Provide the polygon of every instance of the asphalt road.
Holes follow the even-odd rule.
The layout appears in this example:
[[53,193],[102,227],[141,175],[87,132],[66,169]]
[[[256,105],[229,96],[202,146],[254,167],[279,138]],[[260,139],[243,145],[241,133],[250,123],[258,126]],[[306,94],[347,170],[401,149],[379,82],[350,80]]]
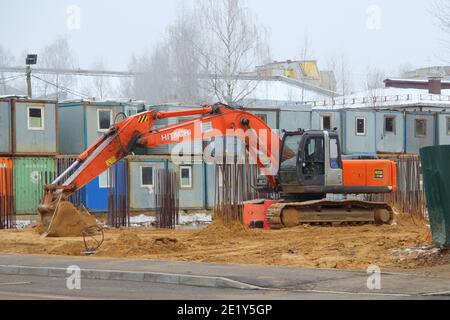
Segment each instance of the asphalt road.
[[[67,290],[65,279],[33,276],[22,276],[0,275],[0,300],[24,300],[28,299],[39,300],[79,299],[100,299],[105,300],[112,299],[157,300],[167,299],[174,300],[182,300],[186,299],[195,300],[280,300],[302,300],[317,299],[321,300],[336,299],[406,299],[400,296],[378,294],[350,294],[319,292],[301,292],[293,290],[244,290],[221,288],[212,288],[139,282],[96,280],[90,280],[82,279],[80,290]],[[422,299],[425,297],[414,297]]]
[[[251,266],[148,260],[106,259],[88,257],[65,257],[0,254],[0,299],[82,299],[187,300],[284,300],[370,299],[450,299],[450,279],[403,273],[393,273],[383,272],[379,277],[380,290],[372,290],[368,288],[368,274],[364,271],[293,268],[266,266]],[[75,265],[87,272],[81,279],[81,290],[69,290],[66,285],[66,267]],[[246,285],[216,285],[216,282],[204,278],[225,279]],[[181,274],[187,282],[168,277]],[[49,271],[51,267],[64,271],[58,275]],[[236,288],[254,288],[254,286],[265,290],[245,290]],[[154,276],[147,278],[144,282],[144,274]],[[136,275],[140,275],[143,280],[136,280]],[[128,274],[132,277],[121,276]]]

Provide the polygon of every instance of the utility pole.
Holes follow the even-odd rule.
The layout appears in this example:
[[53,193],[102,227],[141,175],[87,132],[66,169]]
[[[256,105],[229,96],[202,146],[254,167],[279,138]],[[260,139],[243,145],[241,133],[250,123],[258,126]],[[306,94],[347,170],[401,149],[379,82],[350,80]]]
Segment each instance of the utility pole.
[[32,98],[32,93],[31,74],[31,65],[35,65],[37,62],[37,55],[35,54],[28,54],[26,58],[26,70],[27,88],[27,92],[28,98]]
[[32,92],[31,75],[31,67],[32,66],[28,65],[26,67],[26,71],[27,89],[27,94],[29,98],[32,98]]

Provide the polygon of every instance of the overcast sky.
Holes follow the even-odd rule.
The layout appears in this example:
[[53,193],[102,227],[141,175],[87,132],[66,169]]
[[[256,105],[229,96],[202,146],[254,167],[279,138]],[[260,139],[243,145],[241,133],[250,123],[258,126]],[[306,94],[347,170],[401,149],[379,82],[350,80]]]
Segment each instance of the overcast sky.
[[[257,16],[260,22],[269,28],[271,35],[271,45],[274,58],[278,60],[293,59],[299,56],[299,49],[306,31],[309,35],[315,56],[321,66],[326,66],[325,59],[333,54],[345,53],[354,66],[354,76],[362,75],[368,64],[376,65],[389,72],[396,70],[397,66],[408,63],[415,67],[442,64],[438,57],[440,53],[440,41],[444,36],[433,23],[429,11],[432,1],[414,0],[343,0],[339,1],[325,0],[248,0],[247,3]],[[96,57],[104,57],[111,69],[126,69],[131,54],[142,50],[155,44],[165,29],[174,19],[177,8],[183,0],[125,0],[0,0],[0,43],[17,55],[26,52],[38,52],[58,35],[69,35],[81,68],[88,68]],[[67,12],[71,5],[76,5],[80,10],[80,24],[78,29],[69,18],[74,16]],[[68,28],[68,21],[72,23],[72,28]]]

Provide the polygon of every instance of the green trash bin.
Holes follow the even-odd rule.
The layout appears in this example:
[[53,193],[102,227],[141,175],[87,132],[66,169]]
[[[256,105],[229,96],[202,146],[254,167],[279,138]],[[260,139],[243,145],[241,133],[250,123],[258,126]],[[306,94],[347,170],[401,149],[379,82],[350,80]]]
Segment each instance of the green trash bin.
[[423,176],[423,180],[428,210],[429,217],[434,243],[438,246],[450,246],[450,144],[443,146],[435,146],[422,148],[420,151]]

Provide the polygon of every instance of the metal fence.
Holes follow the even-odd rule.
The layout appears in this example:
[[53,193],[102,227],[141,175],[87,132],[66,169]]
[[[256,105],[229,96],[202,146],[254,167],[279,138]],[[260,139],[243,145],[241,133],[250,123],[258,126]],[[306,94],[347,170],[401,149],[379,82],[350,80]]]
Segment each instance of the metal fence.
[[216,187],[215,188],[215,206],[214,211],[215,217],[221,218],[224,223],[229,223],[233,221],[241,221],[242,217],[241,206],[242,202],[257,199],[259,193],[255,190],[256,182],[259,171],[257,165],[243,164],[236,164],[217,164],[215,174]]
[[129,170],[128,163],[125,159],[116,163],[114,166],[109,169],[109,178],[108,201],[108,207],[107,222],[108,226],[116,228],[130,225],[130,214],[129,191]]
[[[77,159],[76,157],[64,156],[58,156],[56,160],[57,162],[57,175],[58,177],[74,163]],[[85,193],[83,189],[81,189],[71,194],[68,200],[73,204],[79,207],[80,206],[84,203],[85,203]],[[67,176],[68,177],[72,175],[75,172],[76,168],[72,170],[71,170]]]
[[156,172],[155,194],[156,206],[156,218],[157,226],[160,228],[174,229],[178,223],[179,203],[179,182],[177,173],[171,170],[159,169]]
[[426,205],[420,157],[417,155],[398,155],[394,156],[383,156],[383,158],[397,162],[397,189],[395,193],[389,194],[379,194],[367,195],[367,200],[378,201],[383,201],[388,203],[394,207],[399,212],[410,215],[427,219],[428,215]]

